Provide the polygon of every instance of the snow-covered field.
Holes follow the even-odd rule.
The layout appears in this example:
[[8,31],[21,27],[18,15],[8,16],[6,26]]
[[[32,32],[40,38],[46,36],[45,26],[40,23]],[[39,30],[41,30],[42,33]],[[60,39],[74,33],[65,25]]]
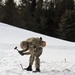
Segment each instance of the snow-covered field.
[[[75,43],[62,40],[47,36],[41,34],[35,33],[31,31],[25,30],[15,27],[11,26],[6,24],[0,23],[0,75],[75,75]],[[29,55],[27,56],[23,56],[19,55],[17,51],[15,50],[14,49],[15,46],[18,46],[19,50],[20,49],[19,45],[21,41],[26,39],[30,37],[42,37],[44,41],[45,40],[47,42],[47,46],[43,49],[43,53],[40,58],[41,60],[40,64],[41,66],[41,73],[38,73],[28,72],[24,70],[24,72],[21,68],[21,67],[20,63],[21,65],[22,63],[23,67],[27,67],[28,65],[29,59]],[[35,65],[33,65],[33,70],[35,70]]]

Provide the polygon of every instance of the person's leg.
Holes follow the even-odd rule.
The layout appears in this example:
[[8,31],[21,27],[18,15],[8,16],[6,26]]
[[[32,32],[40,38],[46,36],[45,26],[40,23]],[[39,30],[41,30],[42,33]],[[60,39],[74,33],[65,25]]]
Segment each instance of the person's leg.
[[39,72],[40,72],[40,61],[39,57],[36,57],[35,60],[35,64],[36,70],[34,71]]
[[29,66],[24,70],[31,71],[32,71],[32,66],[34,61],[34,57],[35,56],[31,55],[29,61]]
[[35,50],[35,65],[36,69],[35,72],[40,72],[40,58],[39,58],[42,53],[42,49],[43,48],[39,47]]
[[29,65],[33,65],[34,59],[34,55],[31,55],[29,61]]

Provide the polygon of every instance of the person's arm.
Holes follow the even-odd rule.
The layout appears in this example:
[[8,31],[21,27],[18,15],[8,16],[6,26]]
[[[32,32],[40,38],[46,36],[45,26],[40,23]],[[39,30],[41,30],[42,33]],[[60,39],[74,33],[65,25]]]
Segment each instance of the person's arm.
[[21,56],[25,55],[29,55],[31,53],[29,52],[18,51],[20,55],[23,55]]
[[27,53],[23,53],[28,50],[29,49],[27,49],[20,51],[16,48],[18,47],[13,48],[16,50],[17,50],[19,54],[23,56],[24,55],[28,55],[29,53],[25,52]]
[[24,55],[29,55],[31,53],[29,52],[25,52]]

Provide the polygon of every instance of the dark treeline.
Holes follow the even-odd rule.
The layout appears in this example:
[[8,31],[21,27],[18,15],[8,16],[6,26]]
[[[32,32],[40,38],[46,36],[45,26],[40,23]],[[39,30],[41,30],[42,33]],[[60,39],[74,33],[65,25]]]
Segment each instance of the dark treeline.
[[2,0],[0,0],[0,22],[6,23],[12,25],[26,29],[36,32],[40,33],[54,37],[59,38],[66,40],[75,42],[75,9],[74,0],[49,0],[51,1],[46,0],[42,1],[44,0],[21,0],[19,5],[15,5],[17,4],[13,1],[15,0],[6,0],[5,4],[4,2],[3,4]]

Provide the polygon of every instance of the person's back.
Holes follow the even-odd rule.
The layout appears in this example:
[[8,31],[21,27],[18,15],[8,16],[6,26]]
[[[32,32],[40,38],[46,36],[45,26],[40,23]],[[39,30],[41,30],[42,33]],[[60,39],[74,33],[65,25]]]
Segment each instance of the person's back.
[[31,46],[35,47],[42,46],[42,40],[39,38],[38,38],[33,37],[29,38],[25,41],[29,43],[30,43]]

